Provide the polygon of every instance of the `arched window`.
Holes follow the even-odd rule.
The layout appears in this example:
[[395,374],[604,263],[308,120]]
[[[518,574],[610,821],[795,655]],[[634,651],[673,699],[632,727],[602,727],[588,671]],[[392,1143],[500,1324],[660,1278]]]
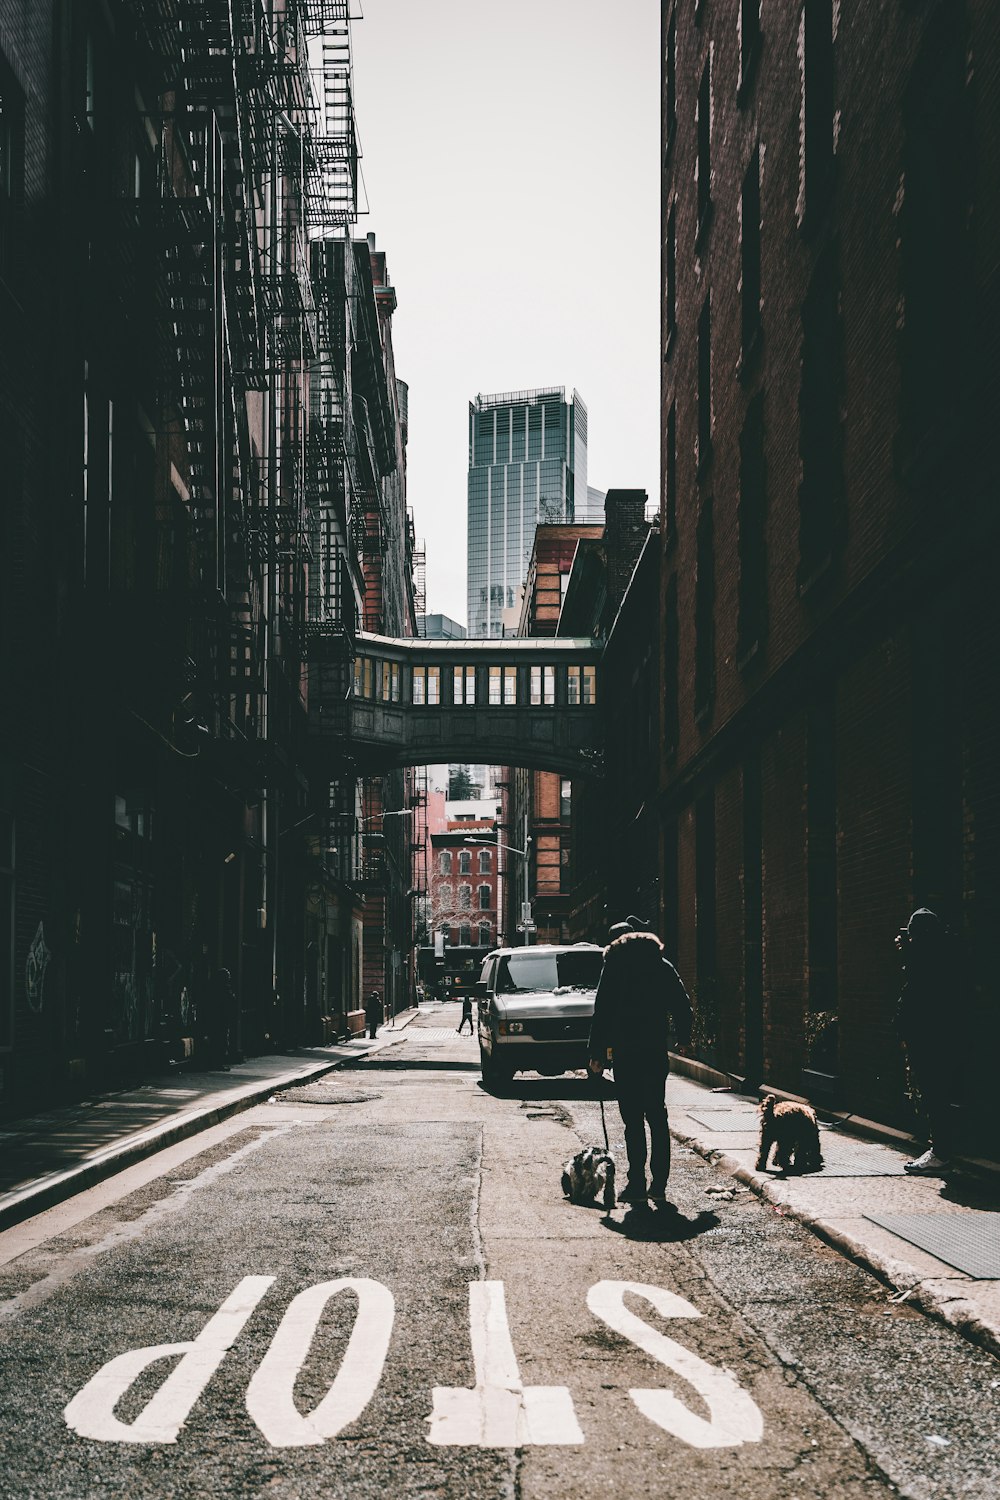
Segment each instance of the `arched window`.
[[491,906],[491,890],[490,886],[486,884],[481,884],[478,890],[478,905],[480,910],[488,910]]
[[479,854],[479,873],[489,873],[491,868],[491,853],[487,850],[481,850]]
[[450,851],[442,851],[440,855],[440,872],[443,874],[450,874],[452,869],[452,856]]
[[471,936],[471,926],[463,923],[459,928],[459,941],[461,946],[471,946],[472,939]]
[[459,872],[463,874],[467,874],[471,872],[471,855],[469,851],[464,850],[459,853]]
[[471,886],[467,884],[461,884],[458,889],[459,899],[459,908],[463,910],[470,909],[472,892]]
[[486,922],[480,922],[478,929],[478,946],[487,947],[491,946],[492,940],[492,929],[490,924]]

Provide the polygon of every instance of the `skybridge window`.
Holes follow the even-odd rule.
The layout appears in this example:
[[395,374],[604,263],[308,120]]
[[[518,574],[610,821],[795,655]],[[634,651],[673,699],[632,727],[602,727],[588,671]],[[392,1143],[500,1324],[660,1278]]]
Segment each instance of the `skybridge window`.
[[590,706],[596,703],[596,667],[571,665],[567,669],[567,703],[571,706],[585,705]]
[[355,658],[354,666],[353,687],[355,697],[373,698],[373,660],[366,657]]
[[544,666],[530,666],[530,702],[532,706],[549,706],[554,705],[555,697],[555,666],[548,665]]
[[416,706],[436,705],[440,703],[440,668],[436,666],[415,666],[412,670],[412,690],[411,701]]
[[511,706],[517,704],[517,667],[500,665],[488,667],[488,702],[494,706]]
[[475,704],[476,698],[475,667],[471,666],[453,667],[453,702],[457,705],[465,704],[470,705]]

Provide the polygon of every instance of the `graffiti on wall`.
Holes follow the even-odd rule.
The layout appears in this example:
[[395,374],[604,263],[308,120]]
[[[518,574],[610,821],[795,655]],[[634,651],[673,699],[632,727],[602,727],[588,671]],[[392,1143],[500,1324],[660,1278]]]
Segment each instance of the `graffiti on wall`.
[[44,983],[46,971],[52,955],[45,942],[43,922],[39,921],[38,927],[28,952],[25,971],[25,986],[27,1002],[31,1011],[37,1014],[42,1011],[44,1000]]

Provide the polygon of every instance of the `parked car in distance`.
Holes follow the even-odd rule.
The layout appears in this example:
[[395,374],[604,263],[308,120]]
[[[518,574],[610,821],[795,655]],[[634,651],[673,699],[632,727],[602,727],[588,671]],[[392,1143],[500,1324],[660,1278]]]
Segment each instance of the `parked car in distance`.
[[587,1066],[587,1045],[604,950],[596,944],[580,943],[572,945],[543,945],[497,949],[487,954],[476,990],[478,1002],[478,1032],[483,1082],[489,1087],[509,1083],[516,1071],[534,1070],[550,1076]]

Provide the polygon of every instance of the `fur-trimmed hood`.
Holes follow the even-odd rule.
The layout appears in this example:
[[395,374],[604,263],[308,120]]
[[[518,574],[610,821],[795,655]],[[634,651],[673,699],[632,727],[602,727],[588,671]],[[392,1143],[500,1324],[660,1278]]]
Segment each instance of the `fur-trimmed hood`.
[[611,942],[606,949],[591,1033],[591,1056],[601,1060],[610,1045],[621,1063],[627,1054],[657,1056],[666,1068],[669,1021],[673,1017],[678,1041],[686,1045],[690,1039],[691,1010],[689,999],[677,972],[665,957],[662,943],[653,933],[629,932]]

